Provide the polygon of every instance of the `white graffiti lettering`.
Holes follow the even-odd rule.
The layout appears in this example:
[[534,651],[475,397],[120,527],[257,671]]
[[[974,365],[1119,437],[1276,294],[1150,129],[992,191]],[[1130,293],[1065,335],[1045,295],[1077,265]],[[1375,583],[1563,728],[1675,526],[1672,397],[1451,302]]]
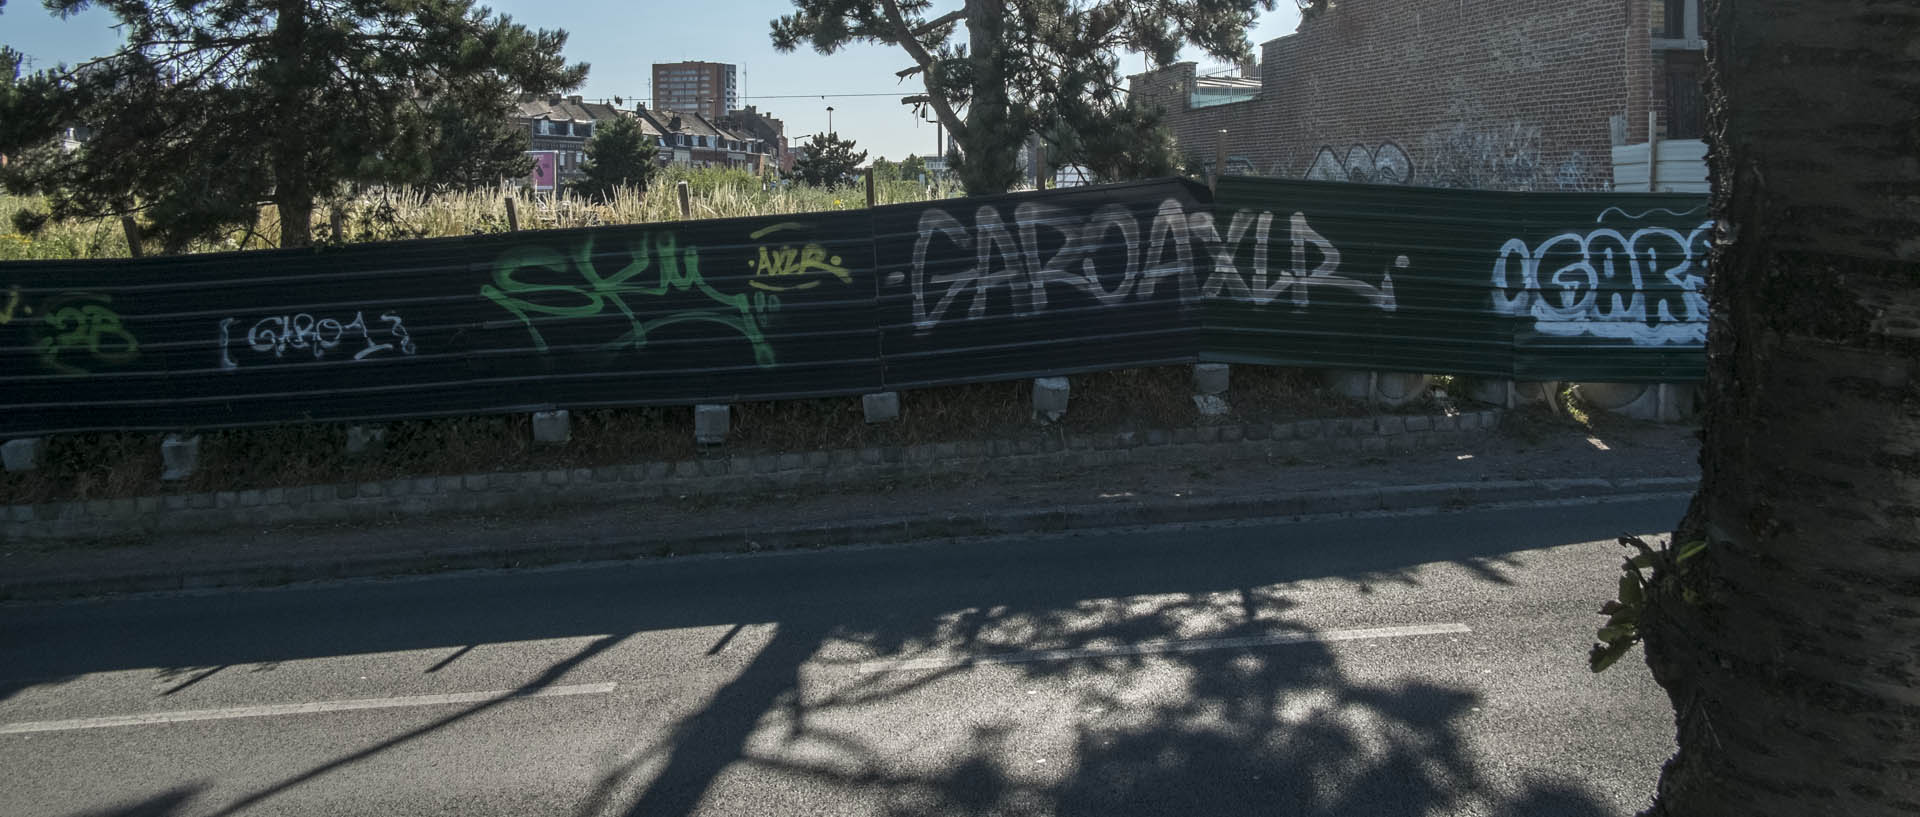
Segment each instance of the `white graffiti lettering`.
[[234,329],[241,321],[236,318],[224,318],[219,325],[220,367],[227,372],[241,367],[230,351],[237,342],[247,350],[285,360],[290,349],[299,354],[310,353],[315,360],[320,360],[344,343],[357,339],[364,345],[355,344],[352,360],[364,360],[384,352],[396,351],[407,356],[415,355],[416,347],[401,318],[392,312],[378,315],[386,327],[369,327],[361,312],[356,312],[351,322],[344,323],[332,318],[317,318],[307,313],[266,317],[256,321],[242,337],[234,337]]
[[[1310,225],[1304,213],[1294,213],[1288,222],[1288,268],[1269,270],[1272,213],[1241,210],[1232,217],[1224,241],[1210,212],[1188,212],[1177,200],[1165,200],[1145,224],[1123,205],[1110,204],[1087,216],[1066,208],[1031,202],[1016,207],[1011,223],[993,206],[979,207],[970,226],[941,208],[926,211],[921,218],[909,276],[889,275],[888,284],[908,286],[916,331],[924,335],[948,320],[977,320],[988,316],[993,292],[1007,291],[1007,312],[1020,317],[1045,312],[1056,289],[1078,292],[1102,308],[1171,291],[1181,302],[1224,296],[1263,305],[1285,300],[1298,309],[1310,306],[1312,288],[1327,287],[1348,292],[1387,312],[1396,309],[1390,269],[1385,271],[1378,286],[1343,275],[1340,251]],[[955,271],[928,271],[929,251],[942,241],[958,250],[934,255],[971,257],[973,266]],[[1243,273],[1235,256],[1250,241],[1251,269]],[[1406,269],[1410,260],[1400,255],[1393,268]]]
[[1707,239],[1713,223],[1701,222],[1688,233],[1664,227],[1645,227],[1626,233],[1610,228],[1560,234],[1530,248],[1523,239],[1510,239],[1502,247],[1492,273],[1493,307],[1504,314],[1533,317],[1535,330],[1544,334],[1626,339],[1639,346],[1704,344],[1707,327],[1707,303],[1704,291]]

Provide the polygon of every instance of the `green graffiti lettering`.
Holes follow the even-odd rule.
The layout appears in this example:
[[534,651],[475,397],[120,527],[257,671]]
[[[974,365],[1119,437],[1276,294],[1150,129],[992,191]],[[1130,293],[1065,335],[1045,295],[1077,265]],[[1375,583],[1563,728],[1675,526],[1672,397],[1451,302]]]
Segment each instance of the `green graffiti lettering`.
[[51,370],[65,374],[90,374],[94,364],[116,366],[133,362],[139,358],[139,344],[137,338],[123,326],[121,318],[109,305],[111,297],[107,295],[71,293],[51,300],[41,307],[45,316],[39,329],[40,336],[35,347],[43,364]]
[[[613,274],[603,276],[593,263],[593,237],[584,240],[570,259],[548,248],[519,248],[504,254],[494,265],[493,282],[482,286],[480,294],[514,315],[527,328],[535,348],[547,352],[549,344],[540,330],[539,323],[602,316],[610,307],[626,318],[631,329],[601,347],[644,349],[650,332],[679,323],[702,322],[718,324],[738,332],[752,345],[755,361],[762,368],[776,365],[775,355],[760,326],[764,316],[778,308],[777,299],[749,298],[747,294],[727,294],[714,289],[700,273],[697,247],[678,248],[676,237],[666,234],[644,237],[629,245],[629,262]],[[645,321],[637,315],[629,299],[665,296],[677,292],[696,292],[713,302],[711,307],[683,310]],[[584,285],[536,283],[514,277],[525,269],[577,274]]]

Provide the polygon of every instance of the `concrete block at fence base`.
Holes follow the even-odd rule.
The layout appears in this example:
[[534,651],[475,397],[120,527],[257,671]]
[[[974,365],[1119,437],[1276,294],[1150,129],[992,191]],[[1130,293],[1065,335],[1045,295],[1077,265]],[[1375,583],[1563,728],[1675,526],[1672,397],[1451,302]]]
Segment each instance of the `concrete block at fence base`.
[[1033,416],[1051,422],[1059,420],[1067,411],[1070,395],[1069,379],[1063,377],[1036,378],[1033,382]]
[[1230,405],[1224,397],[1213,394],[1199,394],[1192,397],[1199,415],[1206,418],[1216,418],[1225,416],[1230,413]]
[[1693,387],[1689,385],[1667,384],[1581,383],[1574,387],[1577,400],[1590,408],[1644,421],[1674,423],[1688,419],[1693,413]]
[[1330,389],[1347,398],[1364,401],[1371,405],[1386,407],[1398,407],[1412,403],[1425,396],[1430,380],[1429,375],[1357,370],[1330,370],[1325,375]]
[[863,395],[862,399],[865,422],[871,424],[895,421],[899,417],[900,409],[899,397],[897,392],[888,391]]
[[1509,408],[1515,408],[1533,405],[1552,405],[1558,398],[1561,383],[1550,381],[1474,380],[1466,396],[1478,402]]
[[717,445],[725,442],[730,430],[730,406],[723,404],[703,404],[695,406],[694,417],[694,434],[696,443],[702,445]]
[[1196,393],[1202,395],[1220,395],[1228,392],[1230,381],[1230,365],[1217,364],[1194,364],[1193,369],[1193,380]]
[[350,456],[362,456],[380,453],[386,447],[387,429],[383,426],[352,425],[348,427],[346,437],[346,453]]
[[185,436],[177,434],[169,434],[161,441],[163,469],[161,477],[162,481],[179,481],[187,479],[197,468],[201,437],[197,435]]
[[3,461],[5,472],[25,472],[35,470],[44,444],[44,438],[21,438],[7,441],[0,445],[0,461]]
[[564,444],[570,440],[570,412],[566,410],[535,412],[532,417],[533,436],[536,443],[551,444]]

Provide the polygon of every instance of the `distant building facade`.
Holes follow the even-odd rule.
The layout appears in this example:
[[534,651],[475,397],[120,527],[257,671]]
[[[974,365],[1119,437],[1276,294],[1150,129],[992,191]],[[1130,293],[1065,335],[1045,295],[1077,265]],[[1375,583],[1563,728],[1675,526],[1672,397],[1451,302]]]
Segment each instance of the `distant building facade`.
[[710,121],[717,121],[740,106],[737,66],[730,64],[696,61],[672,63],[660,63],[652,65],[652,107],[660,109],[700,113]]
[[731,110],[718,122],[721,126],[748,138],[756,140],[768,148],[772,166],[782,172],[791,172],[795,159],[785,134],[783,121],[757,110],[756,106],[749,105],[743,109]]
[[587,102],[580,96],[555,96],[542,97],[522,96],[517,104],[516,121],[530,133],[530,150],[558,152],[558,179],[562,184],[583,176],[580,166],[586,161],[585,145],[599,122],[611,120],[624,114],[611,104]]
[[695,167],[732,167],[759,174],[775,169],[790,169],[792,161],[781,121],[750,107],[716,121],[699,111],[656,108],[639,105],[628,111],[606,102],[589,102],[578,96],[546,96],[521,96],[514,114],[519,125],[529,133],[531,150],[558,153],[557,176],[561,185],[581,178],[587,157],[586,145],[598,128],[617,117],[636,119],[642,133],[657,144],[659,164]]
[[699,112],[652,109],[641,106],[633,112],[649,133],[658,135],[662,164],[677,164],[694,167],[733,167],[759,174],[771,166],[773,149],[768,143],[751,135],[740,133],[715,123]]
[[1242,67],[1231,76],[1199,76],[1194,63],[1181,63],[1130,78],[1133,99],[1163,109],[1183,152],[1200,165],[1211,165],[1224,138],[1227,173],[1449,187],[1545,190],[1601,190],[1611,186],[1613,146],[1647,142],[1650,128],[1666,139],[1698,138],[1704,125],[1699,85],[1704,61],[1698,0],[1340,0],[1304,21],[1296,33],[1261,44],[1259,65]]

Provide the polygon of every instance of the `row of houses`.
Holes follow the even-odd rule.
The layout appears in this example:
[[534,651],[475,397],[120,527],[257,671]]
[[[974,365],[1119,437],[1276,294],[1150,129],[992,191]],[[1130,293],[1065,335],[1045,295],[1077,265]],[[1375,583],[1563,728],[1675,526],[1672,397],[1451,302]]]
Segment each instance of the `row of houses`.
[[515,112],[516,121],[529,132],[532,151],[551,151],[558,155],[557,171],[561,182],[579,177],[586,158],[586,143],[601,124],[623,117],[637,120],[643,133],[655,141],[661,165],[676,164],[695,167],[733,167],[756,173],[791,170],[794,159],[787,142],[783,122],[749,106],[713,119],[703,112],[652,109],[638,103],[631,109],[621,109],[617,103],[585,101],[581,96],[552,96],[541,97],[521,96]]

